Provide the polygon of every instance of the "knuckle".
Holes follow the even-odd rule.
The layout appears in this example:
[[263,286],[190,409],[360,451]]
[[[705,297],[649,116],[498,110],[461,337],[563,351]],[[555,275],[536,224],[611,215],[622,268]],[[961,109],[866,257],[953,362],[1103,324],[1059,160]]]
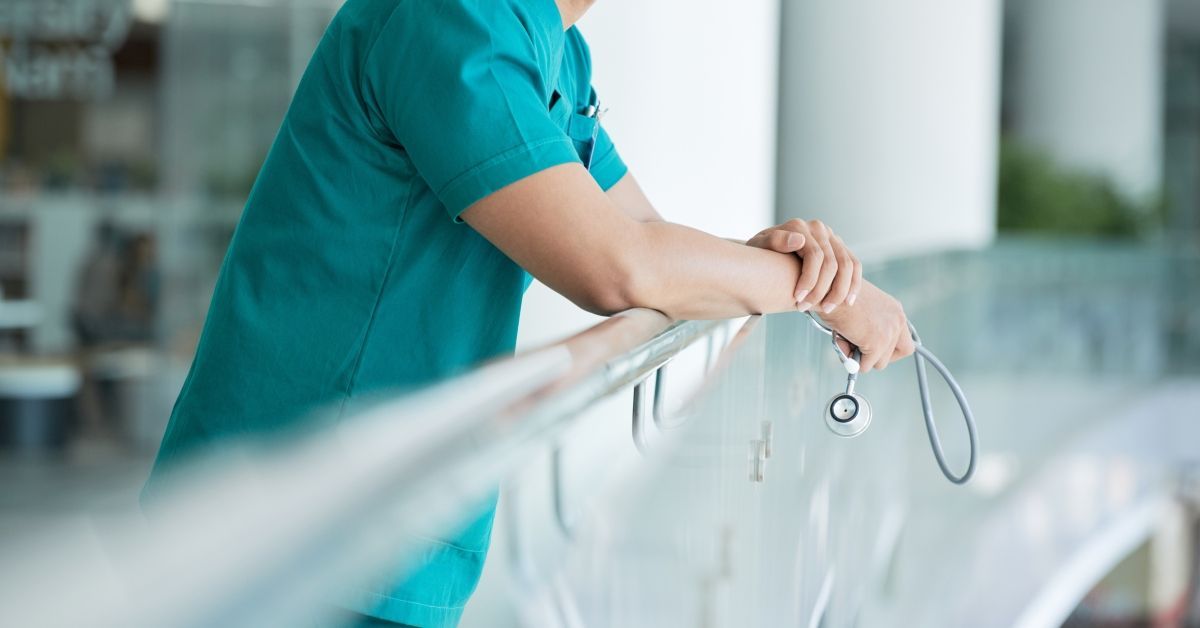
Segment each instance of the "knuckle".
[[808,222],[810,228],[817,233],[826,233],[827,231],[826,225],[818,219],[813,219]]
[[793,218],[784,223],[784,226],[792,230],[797,230],[805,228],[805,224],[802,220]]

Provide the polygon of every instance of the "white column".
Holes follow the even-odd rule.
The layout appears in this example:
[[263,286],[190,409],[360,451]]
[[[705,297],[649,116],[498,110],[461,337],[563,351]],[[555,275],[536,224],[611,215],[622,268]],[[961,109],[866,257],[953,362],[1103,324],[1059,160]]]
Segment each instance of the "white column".
[[1017,138],[1048,152],[1063,164],[1108,175],[1126,192],[1138,198],[1158,191],[1161,185],[1162,169],[1165,6],[1161,0],[1014,0],[1011,8],[1013,53],[1011,108],[1013,130]]
[[1001,11],[999,0],[846,0],[815,2],[786,0],[783,9],[778,217],[820,217],[842,235],[862,256],[868,258],[953,247],[974,247],[988,243],[994,235],[996,156],[998,130]]

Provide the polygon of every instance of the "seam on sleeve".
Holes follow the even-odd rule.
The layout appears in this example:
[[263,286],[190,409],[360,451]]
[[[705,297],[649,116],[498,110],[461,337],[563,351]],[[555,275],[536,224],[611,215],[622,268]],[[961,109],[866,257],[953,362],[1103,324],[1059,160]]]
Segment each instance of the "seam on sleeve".
[[[367,71],[380,41],[391,27],[393,21],[399,11],[400,3],[397,3],[388,14],[388,16],[370,44],[360,63],[359,72],[359,82],[358,89],[360,96],[366,93],[368,85],[372,82]],[[386,142],[390,139],[381,136],[373,123],[368,119],[366,125],[370,133],[377,141]],[[373,96],[371,106],[380,106],[377,97],[378,91],[375,87],[369,91]],[[381,121],[385,127],[390,126],[385,112],[379,111]],[[393,138],[398,142],[398,138]]]
[[509,148],[486,160],[477,164],[461,174],[457,175],[439,189],[436,194],[440,198],[445,196],[454,191],[479,172],[533,151],[538,148],[556,143],[567,143],[571,141],[563,134],[562,136],[550,137],[535,141],[522,143]]

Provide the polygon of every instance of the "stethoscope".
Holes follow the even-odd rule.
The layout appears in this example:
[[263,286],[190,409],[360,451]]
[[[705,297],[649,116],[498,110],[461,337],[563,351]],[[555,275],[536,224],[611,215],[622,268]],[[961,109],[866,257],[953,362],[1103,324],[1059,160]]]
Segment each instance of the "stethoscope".
[[[946,366],[930,351],[924,346],[916,329],[910,322],[908,326],[915,345],[914,361],[916,366],[919,393],[926,427],[933,454],[941,471],[949,481],[955,484],[966,484],[975,472],[978,444],[975,421],[964,392]],[[845,392],[834,395],[825,408],[825,421],[830,430],[839,436],[850,438],[860,435],[869,427],[872,417],[871,403],[855,391],[860,365],[861,352],[855,346],[848,357],[837,343],[840,334],[826,325],[809,311],[808,316],[817,328],[831,337],[838,357],[848,374]],[[961,475],[956,476],[949,467],[934,422],[926,370],[927,360],[943,377],[959,404],[969,436],[970,456],[966,471]]]
[[[978,444],[974,418],[964,393],[951,373],[934,354],[924,347],[914,326],[910,322],[908,326],[915,345],[914,358],[924,419],[932,450],[938,465],[945,477],[954,484],[966,484],[975,472]],[[959,403],[969,435],[970,457],[967,470],[957,477],[949,468],[939,439],[933,417],[925,364],[927,360],[941,374]],[[864,432],[872,421],[872,408],[868,401],[854,391],[860,367],[859,359],[861,355],[857,347],[853,348],[851,356],[847,356],[837,343],[838,333],[808,311],[809,318],[822,332],[830,336],[839,359],[848,373],[846,391],[833,397],[826,406],[825,421],[830,430],[842,437],[854,437]],[[607,110],[601,108],[599,98],[584,110],[583,116],[594,121],[590,139],[583,148],[581,163],[590,171],[599,134],[601,119]]]

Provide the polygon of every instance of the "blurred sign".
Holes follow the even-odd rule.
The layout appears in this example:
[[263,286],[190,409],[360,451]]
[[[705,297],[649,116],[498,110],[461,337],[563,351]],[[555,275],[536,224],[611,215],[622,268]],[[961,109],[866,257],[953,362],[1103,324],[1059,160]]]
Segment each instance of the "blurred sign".
[[132,22],[131,0],[0,0],[0,52],[3,56],[3,77],[5,88],[10,97],[25,99],[92,99],[104,97],[112,93],[114,77],[112,54],[125,40]]

